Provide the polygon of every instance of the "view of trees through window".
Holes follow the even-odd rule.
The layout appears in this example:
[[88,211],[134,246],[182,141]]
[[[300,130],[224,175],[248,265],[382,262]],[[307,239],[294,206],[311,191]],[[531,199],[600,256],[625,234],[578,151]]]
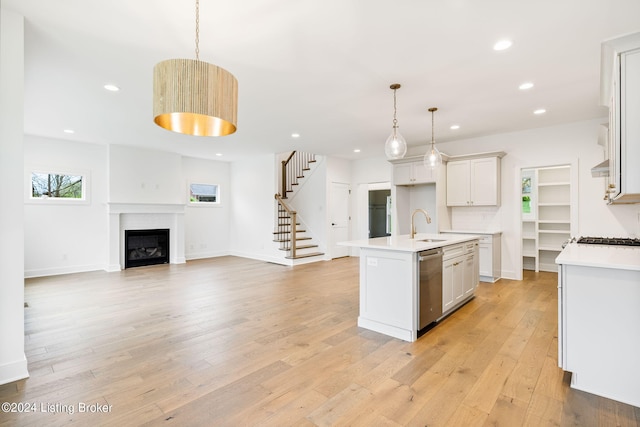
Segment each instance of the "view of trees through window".
[[60,198],[83,199],[83,176],[79,175],[70,175],[33,172],[31,177],[32,193],[32,198],[41,198],[45,197],[56,198]]

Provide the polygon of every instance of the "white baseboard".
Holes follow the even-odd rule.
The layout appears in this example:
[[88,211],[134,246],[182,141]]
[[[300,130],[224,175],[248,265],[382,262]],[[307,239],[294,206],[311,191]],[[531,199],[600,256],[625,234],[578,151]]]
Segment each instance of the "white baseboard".
[[289,266],[293,265],[292,260],[270,256],[266,256],[261,254],[256,254],[246,253],[239,251],[229,251],[228,255],[257,260],[282,265]]
[[17,361],[1,365],[0,366],[0,385],[27,378],[30,376],[27,369],[27,360],[24,354],[22,359]]
[[57,267],[41,269],[25,270],[24,275],[25,278],[30,278],[50,276],[86,272],[92,271],[105,270],[105,265],[82,265],[80,266],[73,266]]
[[186,253],[185,255],[185,259],[186,261],[193,260],[211,258],[213,258],[230,255],[231,254],[227,251],[217,251],[213,252],[198,252]]
[[505,279],[514,280],[522,280],[519,276],[515,271],[507,270],[502,270],[501,273],[501,278]]

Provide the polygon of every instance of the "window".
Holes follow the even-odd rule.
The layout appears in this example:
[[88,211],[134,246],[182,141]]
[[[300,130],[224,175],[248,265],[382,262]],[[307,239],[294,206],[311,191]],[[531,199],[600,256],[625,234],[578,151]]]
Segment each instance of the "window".
[[193,183],[189,185],[189,202],[192,204],[219,204],[219,186],[214,184],[199,184]]
[[79,174],[75,174],[31,172],[31,199],[46,199],[69,200],[86,200],[86,179],[85,175]]

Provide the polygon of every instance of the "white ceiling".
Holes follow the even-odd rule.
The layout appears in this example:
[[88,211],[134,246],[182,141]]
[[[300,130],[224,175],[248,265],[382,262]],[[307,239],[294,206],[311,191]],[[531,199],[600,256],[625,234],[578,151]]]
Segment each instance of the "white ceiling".
[[[210,138],[185,136],[160,129],[152,120],[152,76],[155,63],[171,58],[195,58],[195,1],[157,0],[114,0],[101,2],[82,0],[2,0],[2,7],[25,16],[25,133],[93,143],[127,144],[177,152],[186,155],[232,161],[243,155],[301,150],[353,159],[381,155],[392,125],[393,101],[392,83],[403,84],[397,93],[399,126],[410,146],[423,145],[431,138],[431,118],[426,109],[435,105],[436,140],[441,142],[604,117],[607,111],[598,106],[600,45],[603,40],[640,30],[640,0],[439,0],[260,0],[222,1],[200,0],[200,59],[221,66],[233,73],[239,81],[238,131],[231,136]],[[499,53],[492,49],[493,44],[504,37],[513,40],[513,47]],[[113,83],[122,88],[117,94],[103,90],[104,83]],[[533,81],[534,88],[525,92],[517,88],[523,81]],[[538,116],[531,112],[544,107],[548,113]],[[72,136],[62,132],[67,127],[76,130]],[[449,130],[451,124],[460,124],[460,130]],[[293,131],[302,135],[292,140]]]

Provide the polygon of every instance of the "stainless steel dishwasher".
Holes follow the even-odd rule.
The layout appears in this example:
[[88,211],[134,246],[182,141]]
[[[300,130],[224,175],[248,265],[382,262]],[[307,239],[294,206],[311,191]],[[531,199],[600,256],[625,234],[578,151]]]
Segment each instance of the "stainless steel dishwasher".
[[418,253],[419,269],[419,330],[438,319],[442,314],[442,262],[443,252],[441,248],[425,251]]

